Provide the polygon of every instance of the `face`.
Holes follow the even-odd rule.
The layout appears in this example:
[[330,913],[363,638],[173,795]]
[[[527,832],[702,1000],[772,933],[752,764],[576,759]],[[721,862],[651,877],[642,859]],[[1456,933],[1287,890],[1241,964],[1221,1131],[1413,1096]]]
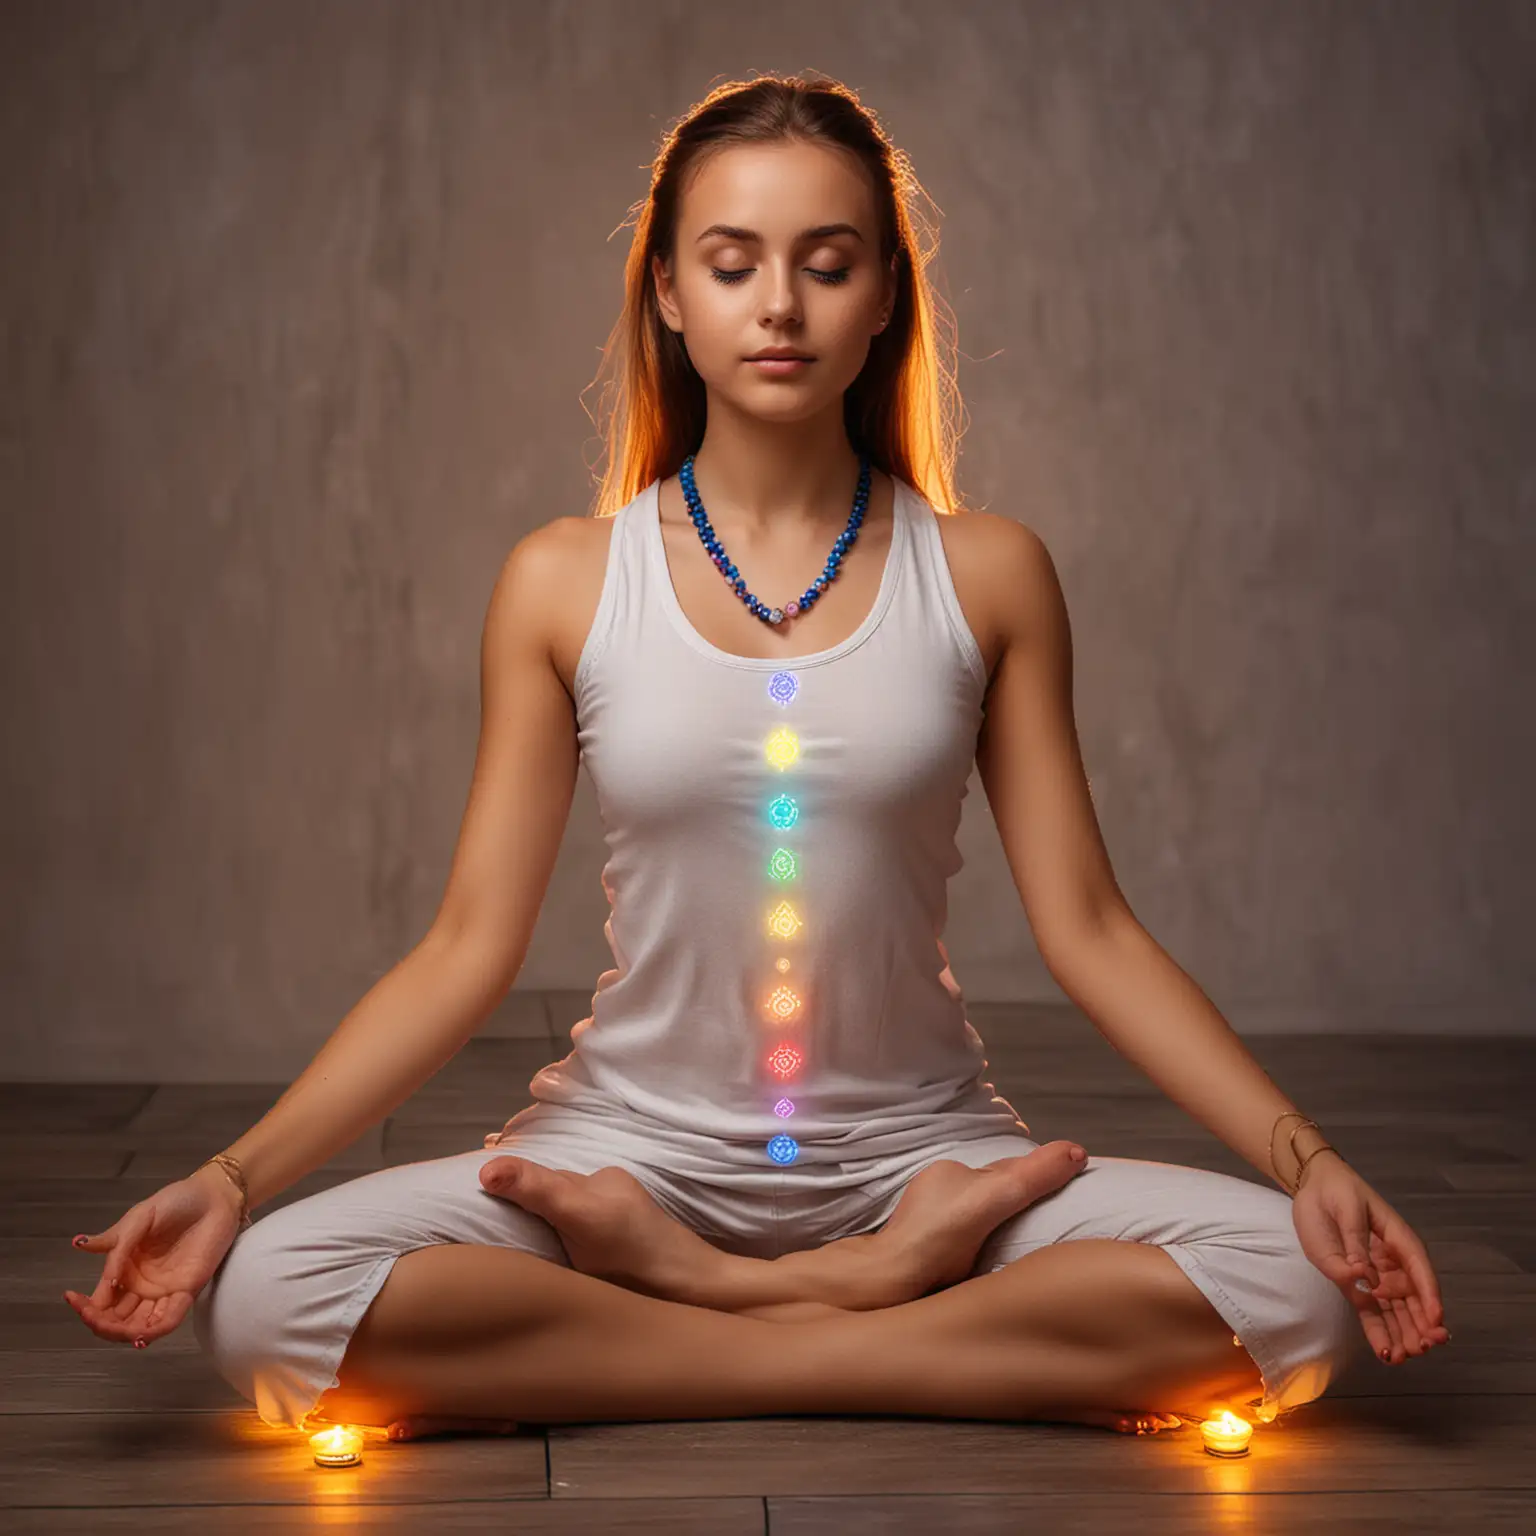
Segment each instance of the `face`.
[[[654,265],[659,306],[666,324],[683,335],[690,359],[711,392],[724,396],[750,414],[785,420],[804,418],[837,403],[863,367],[871,344],[896,295],[895,265],[881,262],[873,193],[857,162],[842,152],[802,143],[729,147],[710,156],[682,194],[674,258]],[[747,358],[772,346],[788,346],[813,360],[786,368],[761,367]]]

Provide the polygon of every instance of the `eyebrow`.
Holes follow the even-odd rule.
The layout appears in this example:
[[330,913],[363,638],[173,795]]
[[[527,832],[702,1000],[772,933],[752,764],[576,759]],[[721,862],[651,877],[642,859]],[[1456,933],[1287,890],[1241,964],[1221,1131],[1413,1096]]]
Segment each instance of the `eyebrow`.
[[[709,226],[698,235],[696,243],[715,235],[745,243],[761,242],[763,237],[757,232],[746,228],[719,223]],[[803,230],[795,239],[795,244],[824,238],[837,234],[851,234],[862,241],[863,236],[854,225],[844,222],[836,222],[817,226]]]

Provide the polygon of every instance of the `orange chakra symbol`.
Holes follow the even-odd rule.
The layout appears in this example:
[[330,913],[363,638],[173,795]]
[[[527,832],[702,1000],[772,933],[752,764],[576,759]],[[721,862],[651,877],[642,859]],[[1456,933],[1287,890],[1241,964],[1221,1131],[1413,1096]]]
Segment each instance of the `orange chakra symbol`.
[[792,988],[782,985],[775,989],[768,999],[767,1012],[778,1021],[787,1021],[800,1009],[802,1001]]

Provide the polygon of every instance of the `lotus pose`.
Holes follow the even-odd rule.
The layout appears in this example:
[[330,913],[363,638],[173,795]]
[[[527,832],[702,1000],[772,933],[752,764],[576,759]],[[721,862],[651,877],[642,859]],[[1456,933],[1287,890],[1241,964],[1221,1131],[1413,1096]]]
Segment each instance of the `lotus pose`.
[[[604,356],[614,368],[608,463],[592,510],[538,525],[512,547],[493,583],[482,633],[479,753],[443,902],[425,938],[360,1000],[281,1100],[238,1141],[78,1244],[104,1261],[94,1292],[65,1297],[99,1336],[148,1347],[188,1317],[212,1363],[273,1426],[348,1421],[409,1435],[536,1423],[834,1413],[1067,1421],[1145,1433],[1229,1409],[1265,1421],[1319,1396],[1358,1349],[1396,1365],[1449,1339],[1425,1245],[1267,1076],[1202,991],[1139,924],[1116,883],[1098,826],[1075,733],[1069,620],[1051,557],[1020,513],[959,510],[951,493],[954,406],[909,165],[856,95],[835,81],[766,77],[719,87],[666,133],[634,231],[622,314]],[[1068,1139],[1041,1144],[993,1085],[943,939],[961,803],[977,767],[1029,925],[1050,972],[1110,1044],[1256,1169],[1263,1182],[1175,1164],[1095,1155]],[[455,1155],[380,1169],[252,1217],[251,1213],[379,1122],[469,1042],[518,977],[584,762],[595,787],[606,838],[604,933],[613,954],[563,1055],[531,1078],[529,1103]]]

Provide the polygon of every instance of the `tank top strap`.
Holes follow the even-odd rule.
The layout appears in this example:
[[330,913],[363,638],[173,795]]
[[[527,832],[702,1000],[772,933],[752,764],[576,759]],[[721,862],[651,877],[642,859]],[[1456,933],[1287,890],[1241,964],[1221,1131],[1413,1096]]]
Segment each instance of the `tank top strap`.
[[936,627],[958,650],[961,660],[974,683],[984,690],[988,681],[985,661],[959,601],[938,523],[940,515],[915,488],[899,478],[896,482],[898,515],[904,510],[910,536],[905,543],[908,568],[904,573],[905,600],[920,612],[929,629]]
[[646,606],[644,590],[646,571],[643,531],[637,523],[638,510],[655,491],[654,485],[646,488],[612,514],[603,579],[598,600],[573,678],[575,697],[579,709],[596,663],[619,635],[631,639],[633,628],[643,617]]

